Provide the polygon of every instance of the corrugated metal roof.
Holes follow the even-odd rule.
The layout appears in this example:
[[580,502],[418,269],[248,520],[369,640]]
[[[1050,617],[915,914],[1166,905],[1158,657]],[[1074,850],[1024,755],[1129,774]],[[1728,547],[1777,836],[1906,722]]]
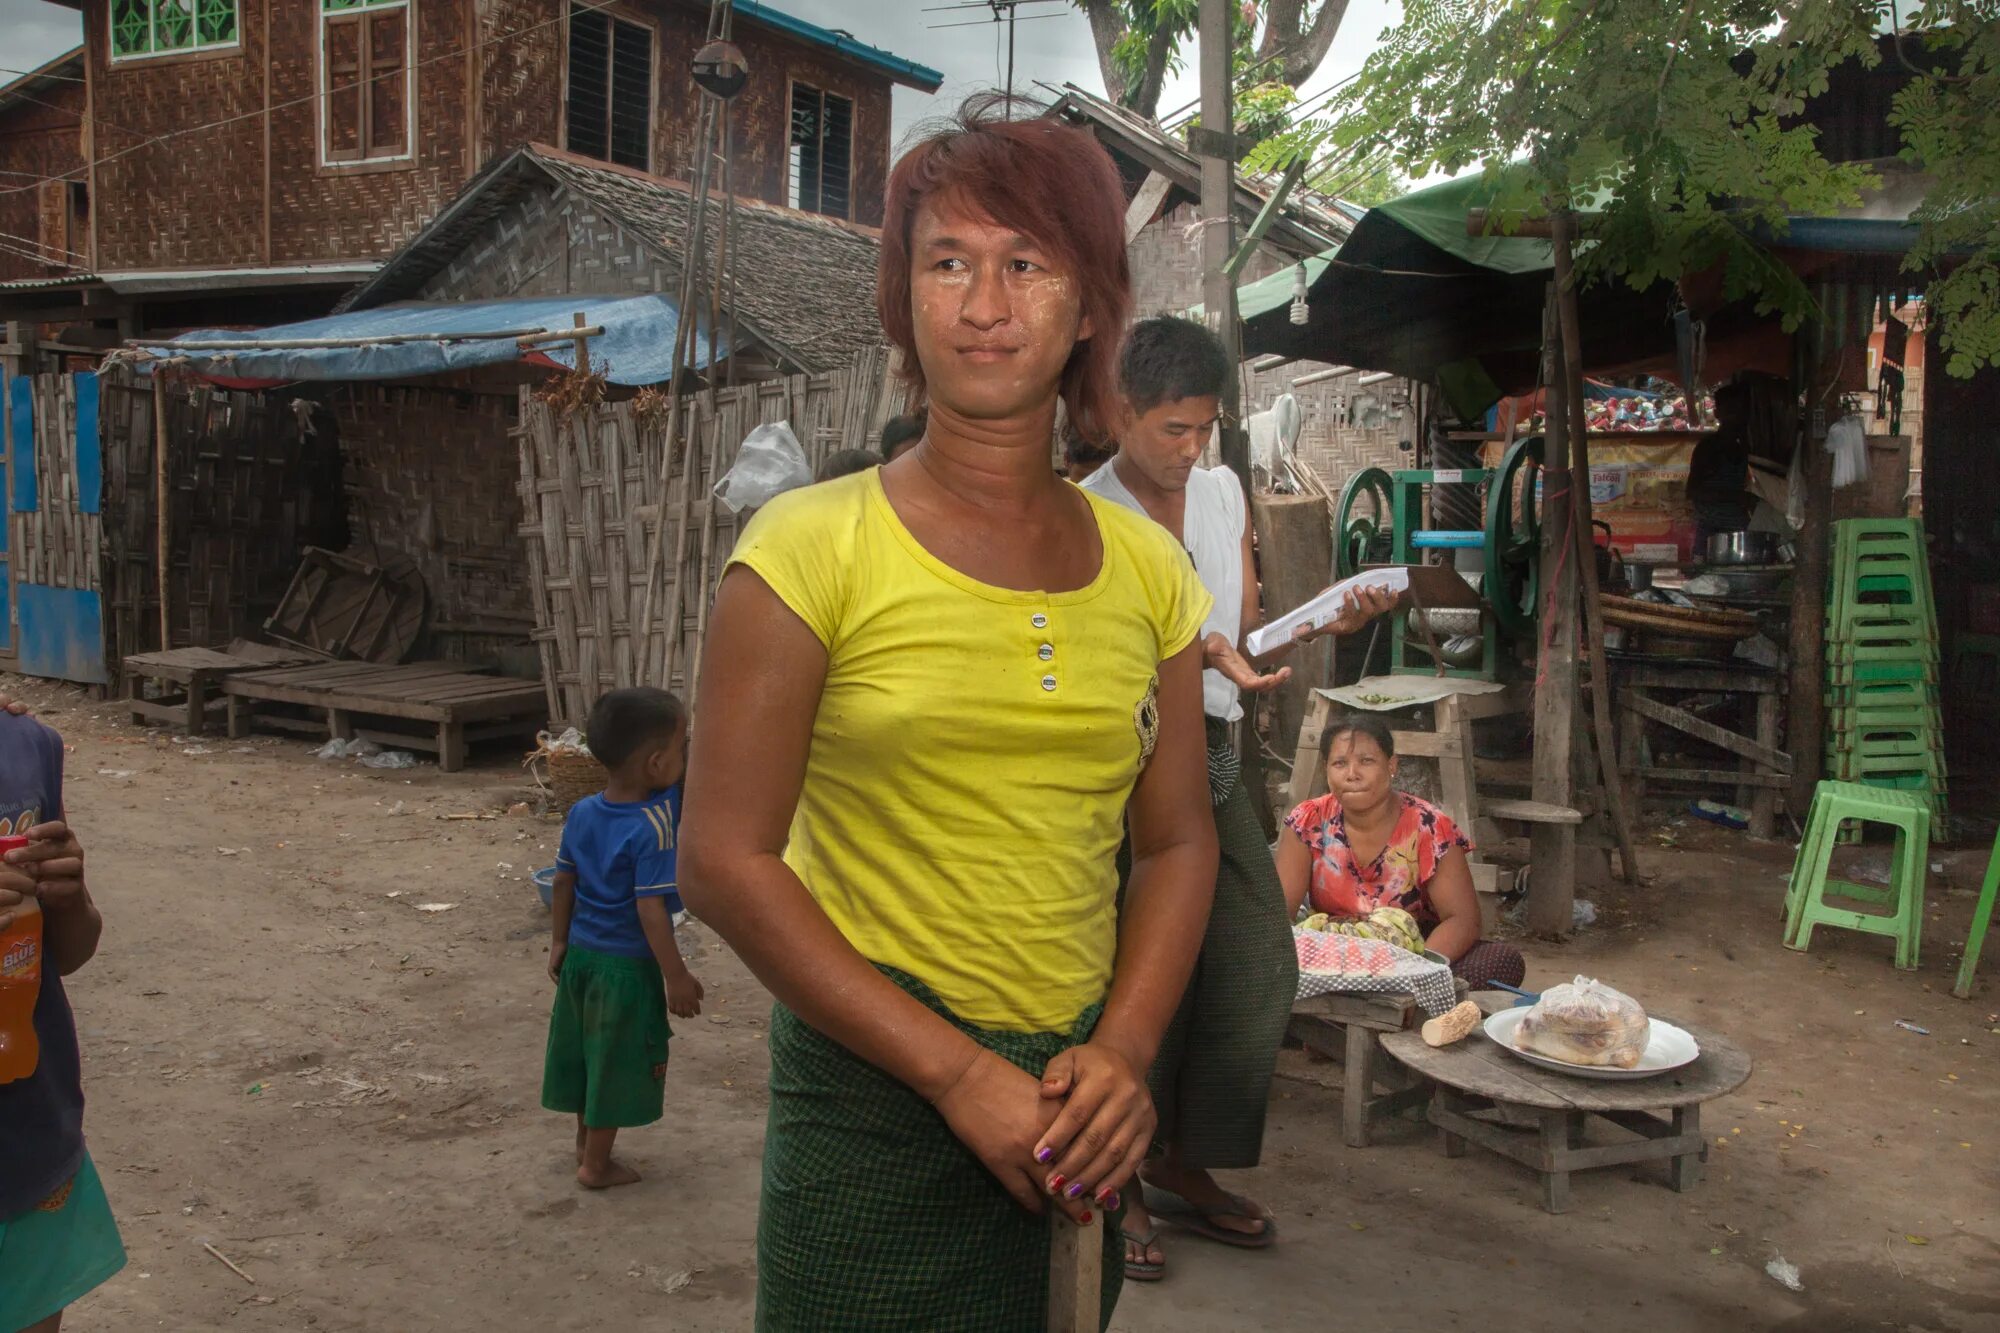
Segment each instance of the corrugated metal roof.
[[926,93],[936,92],[944,78],[939,71],[860,41],[844,30],[826,28],[775,9],[756,0],[735,0],[733,8],[737,15],[766,25],[886,74],[896,82]]

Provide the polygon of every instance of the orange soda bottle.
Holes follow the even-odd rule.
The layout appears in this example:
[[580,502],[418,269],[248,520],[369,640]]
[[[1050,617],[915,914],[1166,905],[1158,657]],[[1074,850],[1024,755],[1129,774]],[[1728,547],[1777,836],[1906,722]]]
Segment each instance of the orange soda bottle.
[[[13,920],[0,931],[0,1085],[24,1079],[34,1073],[39,1061],[39,1043],[33,1022],[41,983],[43,920],[38,902],[31,897],[17,907]],[[0,837],[0,855],[29,844],[26,837]]]

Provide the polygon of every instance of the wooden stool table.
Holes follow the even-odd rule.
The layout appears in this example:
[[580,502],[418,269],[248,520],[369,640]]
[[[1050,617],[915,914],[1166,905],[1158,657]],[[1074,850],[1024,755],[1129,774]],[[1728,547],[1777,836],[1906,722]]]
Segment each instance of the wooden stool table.
[[[1414,1030],[1382,1037],[1383,1047],[1409,1070],[1437,1085],[1428,1116],[1441,1131],[1446,1156],[1462,1157],[1468,1140],[1530,1167],[1541,1175],[1546,1211],[1560,1214],[1569,1208],[1572,1171],[1658,1160],[1668,1162],[1670,1187],[1682,1193],[1694,1187],[1708,1153],[1700,1125],[1701,1105],[1738,1089],[1751,1075],[1751,1059],[1739,1046],[1712,1032],[1688,1028],[1702,1052],[1691,1065],[1650,1078],[1625,1081],[1587,1079],[1544,1069],[1512,1056],[1479,1031],[1449,1047],[1431,1049]],[[1526,1114],[1538,1124],[1539,1134],[1516,1133],[1472,1117],[1472,1113],[1496,1108]],[[1595,1145],[1586,1144],[1587,1129],[1593,1119],[1605,1121],[1639,1137]]]
[[[1330,993],[1295,1001],[1287,1034],[1311,1052],[1342,1063],[1343,1140],[1350,1147],[1369,1147],[1373,1122],[1409,1107],[1422,1105],[1431,1098],[1429,1083],[1406,1072],[1401,1065],[1379,1059],[1384,1034],[1399,1033],[1421,1023],[1423,1016],[1412,997],[1405,995]],[[1465,982],[1455,981],[1460,999],[1466,995]]]
[[[219,709],[226,705],[217,689],[221,681],[239,672],[296,664],[309,659],[302,652],[239,642],[227,650],[193,647],[128,655],[123,660],[127,707],[134,723],[157,722],[179,727],[192,736],[204,733],[211,705]],[[146,680],[181,686],[179,694],[162,693],[155,698],[144,697],[143,690]]]

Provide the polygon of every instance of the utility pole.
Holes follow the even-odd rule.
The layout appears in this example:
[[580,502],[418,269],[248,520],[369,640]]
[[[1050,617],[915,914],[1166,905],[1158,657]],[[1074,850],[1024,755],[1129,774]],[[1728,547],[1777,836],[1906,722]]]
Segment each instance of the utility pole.
[[1235,249],[1232,207],[1234,183],[1233,103],[1231,81],[1231,0],[1201,0],[1198,14],[1200,125],[1189,133],[1189,146],[1200,159],[1200,217],[1204,282],[1204,309],[1207,322],[1222,342],[1232,372],[1225,386],[1218,425],[1220,454],[1224,463],[1236,473],[1247,497],[1251,492],[1247,438],[1240,423],[1240,388],[1241,334],[1230,263]]

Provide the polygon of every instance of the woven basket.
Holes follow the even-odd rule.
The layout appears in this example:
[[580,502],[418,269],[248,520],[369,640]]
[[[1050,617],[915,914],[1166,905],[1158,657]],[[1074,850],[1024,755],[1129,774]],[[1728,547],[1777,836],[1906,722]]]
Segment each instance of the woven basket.
[[549,782],[557,808],[564,814],[579,800],[602,791],[608,779],[608,771],[602,763],[589,754],[552,751],[544,756],[548,765]]
[[1723,609],[1693,610],[1600,593],[1601,614],[1606,623],[1686,639],[1700,639],[1734,643],[1757,632],[1760,623],[1754,615]]

